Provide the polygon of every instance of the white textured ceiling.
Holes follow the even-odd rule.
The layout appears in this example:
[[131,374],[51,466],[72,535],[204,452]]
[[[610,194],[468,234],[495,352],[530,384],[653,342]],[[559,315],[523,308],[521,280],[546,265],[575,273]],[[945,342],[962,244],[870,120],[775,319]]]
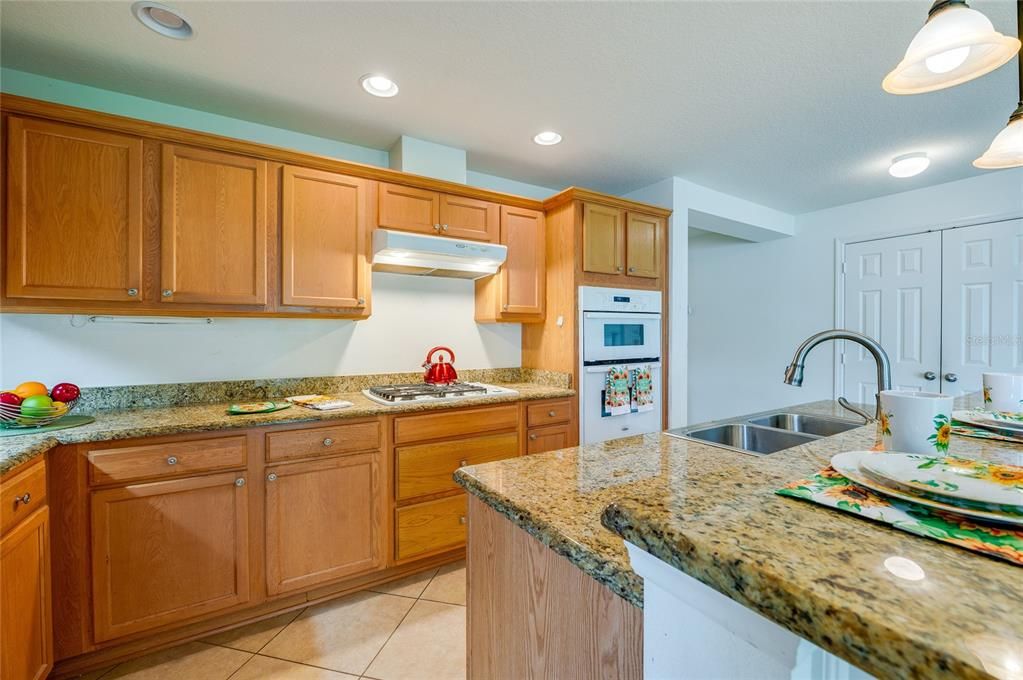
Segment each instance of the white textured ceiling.
[[[1005,124],[1017,101],[1015,61],[986,77],[946,91],[908,97],[889,96],[880,89],[881,78],[898,61],[925,16],[931,0],[878,1],[609,3],[549,2],[172,2],[192,20],[198,34],[188,42],[165,39],[146,29],[131,16],[128,2],[31,2],[3,0],[0,64],[9,67],[377,148],[388,148],[402,133],[466,149],[471,169],[554,187],[575,184],[619,193],[673,175],[789,212],[801,212],[980,174],[970,164]],[[917,149],[931,152],[932,168],[915,179],[895,180],[886,173],[890,157]],[[1015,35],[1015,3],[1010,0],[974,0],[971,5],[987,14],[1000,32]],[[363,73],[388,73],[402,88],[393,100],[364,95],[356,82]],[[548,127],[564,134],[562,145],[542,148],[530,142],[533,134]]]

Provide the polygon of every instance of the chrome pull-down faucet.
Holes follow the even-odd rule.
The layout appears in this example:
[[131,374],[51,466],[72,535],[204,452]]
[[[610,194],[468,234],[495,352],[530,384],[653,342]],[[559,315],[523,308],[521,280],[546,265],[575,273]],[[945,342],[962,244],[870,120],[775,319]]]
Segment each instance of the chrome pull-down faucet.
[[881,417],[880,391],[891,389],[891,364],[887,354],[880,344],[865,335],[852,331],[841,329],[832,329],[815,334],[803,342],[797,349],[792,361],[785,371],[784,383],[796,386],[802,386],[805,360],[809,352],[817,345],[830,340],[847,340],[860,344],[874,357],[877,367],[877,382],[879,393],[875,395],[876,401],[876,410],[873,418],[861,409],[851,404],[843,397],[838,398],[839,404],[844,408],[863,417],[868,422]]

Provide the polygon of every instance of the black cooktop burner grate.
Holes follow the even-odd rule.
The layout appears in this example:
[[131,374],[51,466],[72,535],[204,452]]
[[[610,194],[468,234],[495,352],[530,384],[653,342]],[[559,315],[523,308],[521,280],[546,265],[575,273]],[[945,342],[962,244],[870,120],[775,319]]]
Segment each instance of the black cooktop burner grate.
[[419,398],[440,398],[471,395],[472,394],[486,394],[487,388],[482,385],[456,382],[448,385],[431,385],[423,383],[415,384],[377,386],[369,388],[369,392],[373,395],[389,402],[412,400]]

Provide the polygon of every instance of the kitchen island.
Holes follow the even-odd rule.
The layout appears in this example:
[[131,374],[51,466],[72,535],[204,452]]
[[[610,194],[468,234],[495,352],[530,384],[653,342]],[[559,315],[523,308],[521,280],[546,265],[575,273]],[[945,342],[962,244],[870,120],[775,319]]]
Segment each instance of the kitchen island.
[[[632,608],[622,611],[604,600],[588,614],[571,615],[572,602],[559,602],[532,579],[534,598],[518,598],[525,606],[561,608],[561,620],[583,628],[611,612],[622,644],[635,644],[644,601],[643,582],[631,566],[624,539],[710,588],[859,668],[880,677],[1011,677],[1015,663],[1023,665],[1023,570],[1006,563],[799,500],[777,496],[774,490],[821,470],[836,452],[874,448],[879,438],[873,424],[759,458],[665,435],[645,435],[458,470],[456,479],[477,498],[471,503],[468,564],[470,648],[487,648],[486,630],[474,630],[474,603],[496,570],[487,544],[500,545],[476,531],[482,525],[525,532],[565,563]],[[1023,448],[955,436],[952,453],[1017,464],[1023,463]],[[885,568],[885,559],[895,556],[914,562],[926,576],[908,581]],[[639,677],[635,661],[641,650],[613,650],[623,662],[615,666],[621,677]],[[535,667],[557,665],[558,649],[520,648],[542,660],[510,661]],[[820,402],[786,410],[836,416],[844,415],[834,402]],[[520,611],[509,617],[503,636],[516,639],[515,622],[532,619]],[[609,658],[598,630],[590,650]],[[481,677],[482,662],[470,657],[470,677]],[[547,614],[543,619],[549,626],[557,623]]]

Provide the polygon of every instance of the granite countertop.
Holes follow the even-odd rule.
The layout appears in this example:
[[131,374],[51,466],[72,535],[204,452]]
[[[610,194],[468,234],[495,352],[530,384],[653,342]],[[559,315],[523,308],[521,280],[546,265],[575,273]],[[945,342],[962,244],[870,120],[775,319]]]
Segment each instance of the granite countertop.
[[[774,491],[789,482],[810,476],[825,466],[836,452],[873,448],[879,439],[873,424],[760,458],[656,433],[465,468],[455,473],[458,483],[634,605],[643,606],[642,579],[631,569],[622,537],[744,605],[869,672],[884,677],[995,677],[1007,657],[1023,658],[1023,571],[1019,567],[796,499],[777,496]],[[955,436],[952,453],[1023,465],[1023,447]],[[925,580],[914,582],[899,579],[883,567],[885,558],[896,555],[911,559],[926,572]],[[789,407],[785,411],[849,416],[832,401]]]
[[318,411],[297,406],[271,413],[244,415],[226,415],[227,404],[202,404],[134,409],[103,409],[92,412],[76,410],[76,414],[94,415],[95,422],[82,426],[39,434],[27,434],[0,438],[0,475],[33,458],[59,445],[259,426],[337,420],[399,414],[444,409],[473,407],[499,403],[575,396],[574,390],[531,383],[501,383],[500,387],[514,389],[518,394],[500,394],[466,400],[436,402],[418,401],[385,406],[369,399],[360,392],[340,393],[335,396],[352,402],[353,406],[337,411]]

